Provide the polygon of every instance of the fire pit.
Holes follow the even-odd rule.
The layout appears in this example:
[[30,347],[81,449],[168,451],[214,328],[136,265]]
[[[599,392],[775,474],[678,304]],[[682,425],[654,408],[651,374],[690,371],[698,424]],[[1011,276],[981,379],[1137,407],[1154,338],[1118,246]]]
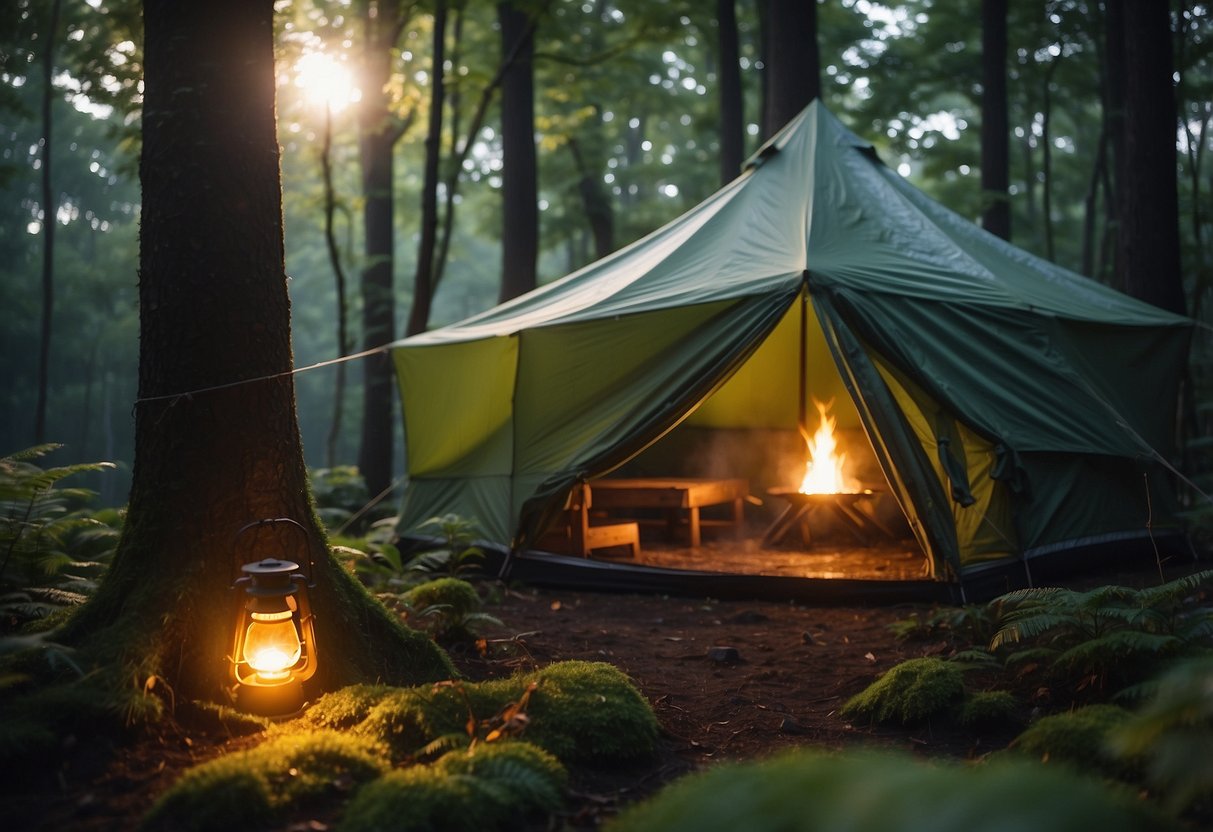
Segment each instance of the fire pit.
[[819,508],[829,511],[856,540],[860,545],[869,546],[874,542],[874,537],[896,539],[895,535],[874,517],[857,508],[860,501],[872,498],[877,492],[870,489],[853,492],[823,493],[807,494],[791,488],[774,488],[767,491],[770,496],[787,501],[788,505],[765,533],[763,540],[763,547],[778,545],[794,529],[799,527],[803,543],[807,546],[812,544],[812,536],[809,522],[810,513]]
[[788,505],[764,535],[763,546],[779,544],[793,528],[799,526],[804,544],[809,546],[813,542],[808,521],[811,513],[818,508],[826,509],[864,546],[871,545],[873,529],[888,538],[894,538],[893,534],[872,516],[859,509],[856,505],[876,494],[871,488],[864,488],[853,478],[844,473],[846,455],[839,450],[834,431],[836,420],[828,412],[832,403],[813,402],[821,418],[817,431],[811,435],[800,421],[809,456],[799,489],[777,488],[767,490],[770,496],[787,501]]

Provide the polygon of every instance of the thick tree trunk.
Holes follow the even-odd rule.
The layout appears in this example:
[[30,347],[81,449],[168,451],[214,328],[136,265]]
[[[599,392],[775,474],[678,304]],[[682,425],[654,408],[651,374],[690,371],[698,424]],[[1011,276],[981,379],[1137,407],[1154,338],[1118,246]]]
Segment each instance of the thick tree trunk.
[[[364,200],[365,263],[361,277],[363,349],[373,349],[395,339],[394,256],[393,148],[397,137],[386,88],[391,76],[391,63],[399,16],[399,0],[382,0],[365,4],[364,85],[360,117],[360,154]],[[374,355],[363,361],[364,379],[362,426],[358,465],[372,497],[391,487],[394,438],[392,364],[386,355]]]
[[1172,78],[1172,52],[1169,3],[1120,0],[1123,19],[1125,69],[1125,110],[1123,140],[1124,161],[1119,196],[1119,264],[1127,291],[1136,297],[1182,315],[1186,308],[1181,277],[1177,187],[1176,112]]
[[[449,672],[449,663],[429,642],[405,630],[329,556],[312,512],[296,417],[282,231],[279,156],[274,114],[273,3],[269,0],[217,0],[204,4],[146,0],[140,267],[140,360],[133,483],[122,541],[99,592],[70,625],[65,637],[85,648],[81,654],[106,663],[118,683],[140,685],[153,675],[168,683],[178,701],[191,697],[222,701],[240,598],[229,588],[242,563],[270,555],[315,563],[316,585],[311,592],[319,651],[314,692],[359,679],[404,681],[438,678]],[[236,531],[251,520],[291,517],[309,529],[308,544],[288,535],[234,538]]]
[[767,12],[765,69],[766,83],[764,111],[764,135],[769,138],[821,94],[816,0],[766,0]]
[[414,282],[414,295],[407,331],[408,336],[426,331],[435,290],[434,263],[438,229],[437,196],[441,150],[442,117],[445,104],[445,37],[447,6],[445,0],[438,0],[433,17],[431,87],[428,130],[425,145],[425,157],[421,198],[420,236]]
[[726,184],[738,176],[744,160],[744,117],[739,55],[739,43],[734,0],[717,0],[717,29],[719,60],[720,115],[719,120],[720,144],[720,169],[721,185]]
[[503,302],[535,289],[538,249],[537,163],[534,136],[534,81],[533,74],[534,30],[526,13],[509,2],[498,3],[503,63],[512,55],[502,79],[501,122],[504,164],[502,174],[502,274],[499,300]]
[[981,227],[1006,241],[1011,238],[1011,214],[1009,196],[1009,137],[1007,103],[1007,0],[982,0],[981,183],[984,207]]

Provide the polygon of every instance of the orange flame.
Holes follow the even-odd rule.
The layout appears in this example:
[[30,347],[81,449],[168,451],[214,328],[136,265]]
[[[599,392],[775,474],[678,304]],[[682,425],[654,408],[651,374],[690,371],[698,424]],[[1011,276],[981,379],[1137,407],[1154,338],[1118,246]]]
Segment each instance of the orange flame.
[[836,419],[827,413],[834,400],[824,404],[814,398],[813,402],[821,419],[818,430],[811,437],[805,432],[805,438],[809,455],[805,474],[799,489],[799,493],[812,494],[855,493],[860,490],[855,480],[844,475],[843,469],[847,455],[838,452],[834,431]]

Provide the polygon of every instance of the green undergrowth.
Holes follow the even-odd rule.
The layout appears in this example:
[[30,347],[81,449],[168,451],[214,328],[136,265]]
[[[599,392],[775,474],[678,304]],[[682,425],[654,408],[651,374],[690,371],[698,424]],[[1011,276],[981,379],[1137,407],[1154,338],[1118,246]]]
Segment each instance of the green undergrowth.
[[482,611],[482,601],[474,586],[466,581],[458,578],[448,576],[426,581],[398,595],[409,625],[430,633],[436,639],[443,642],[459,641],[473,639],[481,626],[486,625],[502,626],[500,620]]
[[471,752],[461,750],[448,753],[429,766],[414,766],[394,771],[359,790],[347,808],[337,829],[341,832],[379,832],[386,829],[407,829],[413,832],[477,832],[516,824],[521,817],[556,810],[562,803],[567,774],[555,757],[526,742],[510,742],[477,745]]
[[191,769],[159,799],[142,823],[145,830],[218,830],[260,828],[285,823],[298,812],[314,805],[342,818],[338,829],[355,832],[393,828],[461,832],[495,829],[530,815],[553,811],[562,804],[567,777],[562,761],[615,762],[652,754],[658,727],[651,709],[625,675],[610,665],[567,661],[515,679],[479,683],[447,682],[410,688],[356,685],[322,697],[298,719],[270,727],[267,741],[254,749],[222,757]]
[[840,715],[847,719],[864,718],[877,722],[915,723],[950,712],[965,699],[964,667],[936,658],[930,657],[912,659],[901,663],[888,670],[867,688],[847,701],[840,710]]
[[1015,695],[1006,690],[978,691],[967,696],[962,705],[959,717],[960,724],[972,727],[982,727],[1003,724],[1013,724],[1020,721],[1020,704]]
[[[651,755],[659,727],[647,701],[624,674],[609,664],[572,661],[554,664],[536,672],[507,679],[475,683],[451,682],[408,688],[388,688],[381,686],[353,686],[322,697],[297,722],[304,726],[348,730],[381,744],[396,761],[408,760],[453,743],[518,735],[565,761],[619,762]],[[292,722],[281,730],[294,730]]]
[[1110,751],[1108,741],[1113,731],[1129,721],[1132,712],[1114,705],[1098,704],[1077,708],[1072,711],[1043,717],[1032,724],[1012,742],[1008,752],[1032,756],[1044,762],[1068,764],[1090,772],[1096,772],[1112,777],[1132,780],[1136,767],[1132,760],[1116,756]]
[[800,751],[757,763],[723,765],[681,781],[654,798],[625,812],[608,828],[613,832],[837,832],[1005,832],[1010,829],[1049,832],[1096,829],[1102,832],[1144,832],[1176,828],[1169,821],[1128,793],[1060,768],[1044,769],[1031,762],[1008,760],[993,764],[924,763],[898,754],[836,755],[823,752]]
[[249,751],[227,755],[190,769],[155,804],[144,819],[141,829],[194,831],[256,828],[280,818],[286,811],[345,797],[357,786],[386,774],[388,763],[367,739],[329,731],[280,735]]

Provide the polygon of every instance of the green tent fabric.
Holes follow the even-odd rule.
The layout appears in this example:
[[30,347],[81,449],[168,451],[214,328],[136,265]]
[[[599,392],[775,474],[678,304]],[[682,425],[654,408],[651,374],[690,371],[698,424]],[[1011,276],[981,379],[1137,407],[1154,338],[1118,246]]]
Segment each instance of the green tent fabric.
[[601,476],[639,453],[685,419],[701,427],[795,427],[810,397],[843,395],[853,404],[841,417],[860,424],[937,577],[958,578],[985,565],[1093,543],[1148,535],[1175,525],[1173,499],[1161,464],[1172,451],[1173,410],[1192,321],[1142,303],[1013,247],[930,200],[879,161],[873,149],[815,101],[756,154],[740,177],[687,214],[604,260],[463,322],[391,344],[403,403],[408,477],[398,530],[406,534],[434,515],[453,512],[474,520],[488,539],[514,547],[531,541],[572,484]]

